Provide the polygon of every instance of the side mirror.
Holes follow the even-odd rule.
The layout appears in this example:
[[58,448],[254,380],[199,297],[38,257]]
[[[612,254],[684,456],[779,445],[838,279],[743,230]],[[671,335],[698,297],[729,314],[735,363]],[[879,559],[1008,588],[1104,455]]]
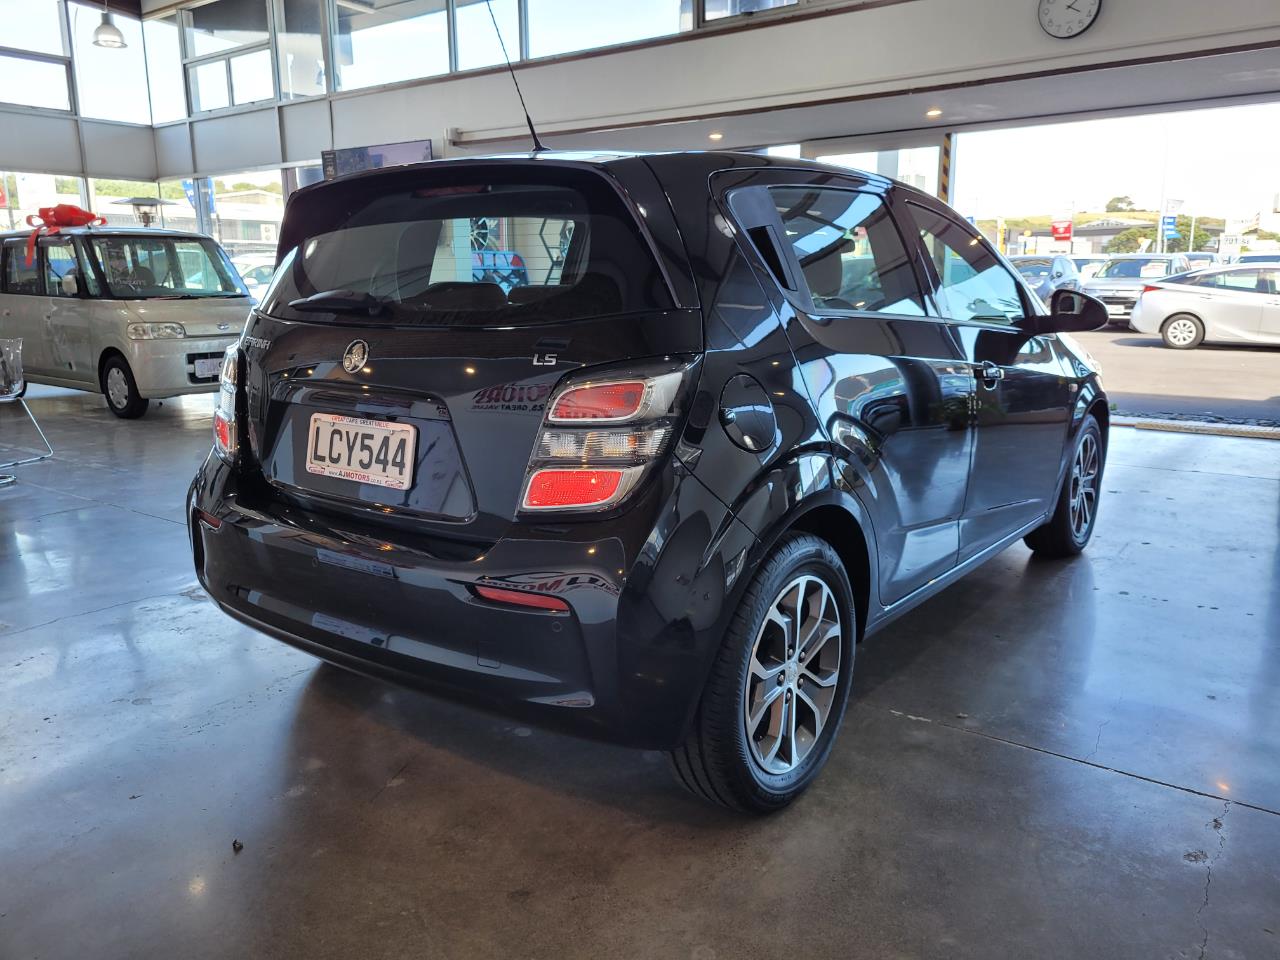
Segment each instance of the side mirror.
[[1096,298],[1080,292],[1063,288],[1055,291],[1050,300],[1050,316],[1039,318],[1039,332],[1044,333],[1069,332],[1082,332],[1100,329],[1110,321],[1106,306]]
[[80,290],[78,276],[73,274],[61,276],[60,284],[63,295],[70,297],[80,296]]
[[1063,275],[1063,271],[1059,270],[1052,274],[1052,279],[1056,280],[1061,278]]

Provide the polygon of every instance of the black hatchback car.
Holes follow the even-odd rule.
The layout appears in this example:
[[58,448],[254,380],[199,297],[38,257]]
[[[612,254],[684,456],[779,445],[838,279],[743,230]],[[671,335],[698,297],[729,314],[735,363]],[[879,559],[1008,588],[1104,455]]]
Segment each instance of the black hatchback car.
[[[980,235],[935,198],[884,178],[788,159],[721,153],[638,156],[540,153],[529,157],[443,161],[374,171],[298,190],[287,205],[274,278],[224,365],[213,450],[189,490],[190,532],[199,579],[223,611],[262,631],[343,667],[451,693],[633,746],[670,750],[677,776],[692,792],[741,810],[781,808],[809,784],[826,761],[848,699],[856,643],[1018,539],[1053,557],[1079,553],[1093,533],[1107,442],[1108,404],[1088,357],[1055,333],[1103,326],[1106,312],[1096,300],[1061,290],[1048,311]],[[473,275],[476,242],[521,254],[529,282],[509,288]]]

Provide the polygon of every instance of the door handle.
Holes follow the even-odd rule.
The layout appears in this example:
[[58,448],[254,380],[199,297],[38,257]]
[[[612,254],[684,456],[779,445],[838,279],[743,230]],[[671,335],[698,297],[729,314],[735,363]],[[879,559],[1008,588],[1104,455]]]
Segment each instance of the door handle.
[[994,388],[998,382],[1004,379],[1004,369],[990,361],[985,361],[981,364],[979,375],[984,382],[984,385],[990,388]]

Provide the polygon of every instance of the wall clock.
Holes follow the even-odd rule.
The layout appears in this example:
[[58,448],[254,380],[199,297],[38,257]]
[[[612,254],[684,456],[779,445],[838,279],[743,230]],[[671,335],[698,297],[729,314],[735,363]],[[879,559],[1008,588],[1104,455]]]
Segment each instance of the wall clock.
[[1098,18],[1103,0],[1039,0],[1038,11],[1040,25],[1047,34],[1058,39],[1067,39],[1076,37],[1088,30]]

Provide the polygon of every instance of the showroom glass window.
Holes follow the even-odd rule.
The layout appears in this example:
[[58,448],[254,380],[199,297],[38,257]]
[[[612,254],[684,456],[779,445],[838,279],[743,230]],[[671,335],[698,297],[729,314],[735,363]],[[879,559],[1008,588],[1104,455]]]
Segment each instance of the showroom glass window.
[[817,312],[876,312],[921,316],[925,315],[920,291],[905,246],[880,196],[844,189],[809,187],[771,187],[770,194],[781,218],[784,234],[794,253]]
[[[87,180],[89,208],[95,213],[106,218],[109,226],[124,226],[135,227],[143,225],[132,204],[120,202],[136,198],[160,198],[159,186],[155,182],[99,178],[91,178]],[[159,226],[159,219],[153,225]]]
[[275,82],[270,49],[270,34],[267,0],[218,0],[182,12],[185,57],[192,113],[275,99]]
[[214,213],[213,220],[214,234],[233,260],[248,256],[273,256],[284,211],[283,179],[279,171],[233,174],[214,178],[212,182]]
[[0,229],[24,228],[27,216],[39,213],[39,209],[63,203],[82,205],[80,178],[56,175],[0,171],[0,183],[3,183],[7,204],[0,207]]
[[[520,58],[519,7],[518,0],[492,0],[492,18],[485,0],[455,0],[457,59],[457,70],[467,70],[503,63],[503,43],[512,62]],[[494,28],[495,18],[501,31],[502,45]]]
[[940,283],[936,292],[939,307],[944,317],[962,321],[978,320],[993,323],[1012,324],[1024,315],[1018,282],[977,235],[941,213],[913,203],[908,203],[925,250],[933,265]]
[[280,99],[290,99],[319,95],[326,92],[326,80],[323,47],[323,20],[320,0],[278,0],[277,6],[278,16],[276,36]]
[[63,8],[61,3],[51,0],[34,3],[29,0],[0,0],[0,46],[16,52],[0,54],[0,101],[26,106],[67,111],[71,109],[69,65],[62,27]]
[[673,34],[693,28],[693,0],[634,0],[610,6],[607,15],[602,15],[600,0],[527,0],[529,57],[544,57]]
[[183,119],[188,115],[184,92],[181,44],[176,13],[166,17],[144,21],[142,26],[145,45],[147,79],[149,86],[152,122],[158,124]]
[[710,21],[738,15],[754,13],[779,8],[796,5],[800,0],[706,0],[705,19]]
[[371,0],[367,3],[338,5],[333,46],[336,88],[348,90],[442,74],[449,71],[448,13],[446,0]]
[[125,38],[126,47],[118,49],[93,46],[94,31],[101,23],[101,6],[70,2],[68,9],[80,116],[148,125],[152,122],[149,106],[146,56],[141,21],[117,13],[113,15],[113,23]]

